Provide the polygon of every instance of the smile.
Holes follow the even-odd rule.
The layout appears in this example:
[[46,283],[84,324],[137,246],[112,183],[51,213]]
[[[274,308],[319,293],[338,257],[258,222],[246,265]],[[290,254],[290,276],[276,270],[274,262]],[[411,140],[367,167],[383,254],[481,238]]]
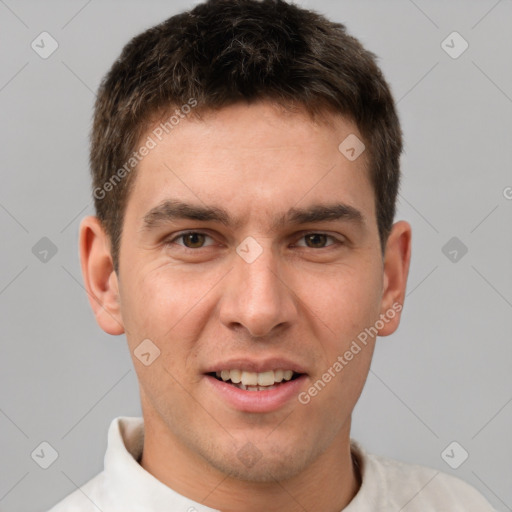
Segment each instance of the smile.
[[309,378],[307,374],[279,369],[259,372],[248,371],[239,369],[215,371],[205,374],[205,383],[211,393],[212,399],[220,401],[231,409],[246,413],[268,413],[276,411],[291,404],[296,404],[296,399],[299,393],[305,389]]
[[288,369],[284,370],[282,369],[271,370],[262,372],[255,372],[237,369],[225,370],[209,373],[218,380],[231,384],[240,389],[248,391],[266,391],[274,389],[284,381],[285,382],[298,378],[300,374]]

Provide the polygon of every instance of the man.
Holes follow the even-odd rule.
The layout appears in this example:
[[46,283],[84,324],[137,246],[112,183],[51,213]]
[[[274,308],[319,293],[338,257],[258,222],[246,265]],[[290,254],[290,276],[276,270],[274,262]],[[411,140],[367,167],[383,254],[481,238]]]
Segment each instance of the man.
[[492,509],[478,493],[462,481],[436,471],[370,455],[350,437],[351,414],[364,386],[377,336],[387,336],[397,329],[404,300],[411,251],[411,227],[404,221],[393,223],[400,174],[401,133],[391,93],[371,54],[341,26],[281,0],[212,0],[170,19],[131,40],[100,86],[92,131],[91,160],[96,216],[83,219],[79,233],[83,278],[99,326],[110,335],[126,334],[139,382],[143,418],[118,417],[111,423],[104,471],[53,508],[51,512],[92,511],[284,511],[487,511]]

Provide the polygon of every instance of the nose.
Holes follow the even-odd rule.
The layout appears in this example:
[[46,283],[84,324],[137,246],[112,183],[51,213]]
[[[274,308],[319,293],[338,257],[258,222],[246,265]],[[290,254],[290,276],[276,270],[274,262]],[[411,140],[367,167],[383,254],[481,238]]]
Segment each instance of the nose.
[[227,327],[231,329],[245,329],[250,336],[256,338],[262,338],[275,335],[277,331],[291,326],[296,319],[298,314],[296,298],[292,288],[292,284],[282,271],[282,267],[270,248],[265,248],[255,261],[249,262],[236,255],[233,269],[224,283],[224,288],[220,304],[220,320]]

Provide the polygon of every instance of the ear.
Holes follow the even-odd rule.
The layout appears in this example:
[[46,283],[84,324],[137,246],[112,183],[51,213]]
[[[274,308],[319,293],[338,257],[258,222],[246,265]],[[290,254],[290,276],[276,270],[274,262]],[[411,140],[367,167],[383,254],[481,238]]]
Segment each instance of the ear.
[[118,279],[113,267],[110,249],[110,242],[98,218],[94,216],[88,216],[81,221],[80,228],[79,244],[82,274],[89,300],[99,326],[107,333],[113,335],[119,335],[125,332],[122,320],[119,293]]
[[388,237],[384,257],[383,280],[383,293],[381,303],[381,319],[384,319],[384,327],[378,331],[378,336],[386,336],[395,332],[399,325],[401,313],[404,304],[406,287],[411,255],[411,246],[412,232],[411,227],[406,221],[399,221],[393,225],[392,229]]

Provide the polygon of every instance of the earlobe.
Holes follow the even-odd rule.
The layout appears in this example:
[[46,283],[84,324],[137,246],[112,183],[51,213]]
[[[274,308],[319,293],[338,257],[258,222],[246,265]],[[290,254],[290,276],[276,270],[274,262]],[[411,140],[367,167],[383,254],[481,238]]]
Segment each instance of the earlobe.
[[79,247],[82,273],[89,300],[99,326],[107,333],[113,335],[119,335],[125,332],[122,320],[119,296],[119,287],[110,252],[110,246],[108,238],[98,218],[94,216],[88,216],[82,220],[80,227]]
[[398,327],[404,302],[408,275],[411,255],[411,248],[412,232],[411,227],[406,221],[400,221],[394,224],[387,241],[384,259],[383,288],[380,317],[385,325],[379,330],[378,336],[386,336],[395,332]]

